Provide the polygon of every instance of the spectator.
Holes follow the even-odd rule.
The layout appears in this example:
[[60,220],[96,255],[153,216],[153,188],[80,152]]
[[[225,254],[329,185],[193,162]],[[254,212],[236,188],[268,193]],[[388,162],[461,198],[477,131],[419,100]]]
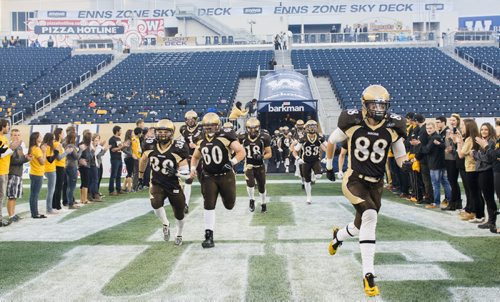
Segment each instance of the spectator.
[[420,129],[418,133],[418,145],[417,150],[416,157],[420,164],[420,172],[424,186],[425,191],[424,198],[424,203],[431,203],[430,201],[432,200],[434,195],[433,193],[432,184],[430,176],[430,170],[428,164],[428,160],[427,156],[426,149],[422,150],[422,146],[426,146],[429,140],[429,136],[426,129],[425,118],[422,114],[416,114],[415,117],[416,120]]
[[[498,119],[496,122],[496,140],[495,149],[490,149],[486,151],[491,158],[494,159],[493,167],[494,173],[494,185],[498,201],[499,199],[500,201],[500,122]],[[496,226],[492,228],[489,230],[493,233],[500,233],[500,229],[497,229]]]
[[76,147],[76,131],[69,131],[69,133],[67,128],[67,134],[65,142],[65,148],[68,150],[72,150],[72,152],[68,152],[66,159],[66,182],[67,184],[66,197],[68,209],[77,209],[80,207],[75,203],[74,192],[76,186],[78,175],[77,168],[78,170],[78,160],[80,155]]
[[91,149],[90,170],[90,179],[89,190],[90,194],[88,197],[89,201],[99,202],[103,201],[99,193],[99,184],[100,180],[99,169],[100,164],[97,157],[102,157],[106,151],[100,144],[100,136],[96,133],[92,135]]
[[37,38],[36,40],[32,42],[30,46],[34,48],[40,48],[41,46]]
[[277,34],[276,35],[274,39],[274,42],[275,50],[279,50],[281,49],[280,36],[281,35]]
[[411,125],[409,131],[409,159],[413,162],[412,171],[410,174],[410,182],[413,190],[411,201],[420,204],[424,203],[423,199],[423,195],[425,190],[420,172],[420,164],[416,157],[419,150],[419,144],[418,135],[420,131],[420,127],[417,121],[416,113],[412,115]]
[[121,175],[123,163],[122,162],[122,150],[128,146],[121,141],[121,126],[113,126],[113,136],[109,140],[110,153],[111,167],[111,172],[109,184],[109,191],[110,195],[115,196],[123,193],[121,190]]
[[96,134],[94,134],[92,138],[93,143],[95,147],[95,152],[97,171],[97,183],[96,187],[97,191],[93,192],[94,196],[98,194],[98,197],[102,198],[104,197],[100,192],[100,186],[102,178],[103,172],[102,158],[109,148],[108,144],[106,142],[103,146],[100,135]]
[[2,46],[3,48],[7,48],[9,44],[9,42],[7,37],[6,35],[2,41]]
[[460,198],[460,190],[458,186],[458,170],[456,167],[456,157],[453,151],[453,142],[450,138],[451,131],[446,125],[446,117],[441,116],[436,119],[436,125],[437,131],[444,143],[445,147],[444,152],[445,160],[446,176],[450,185],[451,191],[449,198],[447,196],[447,204],[443,204],[442,210],[455,210],[457,203],[461,203]]
[[60,210],[62,209],[61,202],[61,197],[63,190],[63,184],[66,177],[65,166],[66,168],[66,157],[67,153],[71,153],[73,150],[69,149],[65,151],[62,142],[64,138],[63,128],[57,128],[54,132],[54,148],[60,153],[56,157],[55,161],[56,171],[56,177],[55,188],[52,207],[55,209]]
[[142,135],[143,131],[141,127],[136,127],[134,130],[134,134],[132,138],[132,142],[131,146],[133,158],[134,158],[133,179],[132,188],[136,189],[138,185],[139,173],[139,160],[141,157],[141,145]]
[[[63,180],[62,189],[62,194],[63,204],[64,206],[68,206],[67,193],[67,174],[65,171],[65,175]],[[71,125],[67,127],[65,131],[66,133],[66,137],[70,132],[74,132],[76,138],[76,130],[75,126]],[[67,148],[66,144],[66,140],[63,144],[63,148]],[[74,141],[72,149],[73,148],[74,150],[76,147]],[[67,165],[66,163],[65,170]],[[75,150],[72,151],[75,152]]]
[[20,142],[14,142],[9,146],[9,141],[6,136],[9,132],[10,128],[9,121],[5,119],[0,119],[0,177],[0,227],[9,225],[10,221],[3,222],[2,210],[3,208],[3,202],[7,193],[7,189],[9,169],[10,165],[11,155],[16,148],[20,145]]
[[277,65],[277,63],[274,57],[268,62],[268,69],[270,70],[274,70],[276,65]]
[[132,180],[134,164],[134,158],[132,152],[132,135],[133,131],[129,129],[129,130],[126,131],[125,136],[125,142],[128,146],[122,150],[125,155],[125,159],[124,160],[127,172],[125,179],[124,186],[125,184],[125,191],[128,193],[132,192]]
[[243,104],[239,101],[237,101],[234,106],[229,116],[229,121],[235,122],[233,121],[238,121],[238,129],[236,130],[243,129],[244,125],[244,123],[243,118],[247,116],[247,111],[241,109],[242,105]]
[[436,130],[436,125],[433,121],[426,124],[426,129],[428,136],[428,143],[424,146],[422,146],[423,152],[427,154],[427,159],[431,177],[434,195],[432,204],[426,206],[426,208],[440,208],[440,186],[442,185],[445,191],[445,196],[447,200],[451,200],[451,188],[447,178],[445,167],[445,143],[442,137]]
[[10,40],[9,41],[9,47],[16,47],[17,42],[15,38],[13,37],[15,36],[11,36]]
[[55,162],[56,158],[59,154],[59,150],[55,149],[54,142],[54,135],[51,133],[46,133],[43,139],[43,144],[47,146],[46,152],[45,171],[45,176],[48,180],[47,187],[46,206],[48,214],[57,214],[59,210],[52,208],[53,202],[53,198],[55,190],[56,182],[56,167]]
[[90,131],[84,131],[82,141],[79,143],[80,157],[78,161],[78,169],[80,173],[80,179],[81,183],[80,190],[80,200],[82,204],[87,204],[90,200],[88,194],[90,183],[91,182],[90,165],[92,159],[91,146],[92,135]]
[[20,218],[15,211],[16,200],[22,197],[23,187],[22,175],[24,163],[28,162],[32,159],[30,155],[25,155],[23,149],[23,144],[20,138],[20,133],[18,129],[11,129],[11,144],[19,144],[18,147],[13,150],[10,161],[7,189],[7,209],[9,216],[9,222],[17,222]]
[[[484,222],[484,202],[481,197],[478,180],[478,174],[476,168],[476,162],[472,155],[472,150],[479,150],[479,145],[475,142],[475,138],[479,136],[479,133],[477,125],[473,119],[466,119],[462,125],[462,132],[456,132],[454,139],[457,144],[458,156],[465,159],[466,182],[470,192],[471,203],[469,211],[465,211],[460,219],[475,223],[480,223]],[[461,133],[465,133],[464,137]]]
[[482,123],[480,130],[480,136],[475,138],[475,142],[479,145],[479,150],[473,150],[472,154],[476,162],[476,170],[478,173],[478,181],[481,194],[486,203],[488,214],[488,220],[485,224],[478,225],[479,228],[486,229],[496,228],[496,224],[497,206],[495,201],[493,164],[497,159],[486,152],[489,150],[494,150],[496,141],[496,135],[495,130],[491,124],[487,123]]
[[46,218],[46,215],[40,215],[38,211],[38,201],[39,195],[43,182],[43,176],[45,172],[46,153],[47,147],[44,143],[43,145],[41,136],[39,132],[34,132],[30,135],[29,148],[28,154],[31,155],[32,159],[30,162],[30,206],[30,210],[32,218]]
[[52,48],[54,46],[54,42],[51,35],[50,37],[49,35],[49,38],[47,42],[47,46],[48,48]]
[[254,117],[257,115],[257,99],[253,98],[255,99],[253,99],[245,105],[245,109],[248,113],[249,116]]
[[471,207],[470,202],[470,190],[468,184],[466,180],[465,163],[465,159],[458,156],[458,150],[457,145],[454,140],[456,134],[461,132],[462,125],[460,117],[458,114],[452,114],[449,119],[450,123],[450,134],[448,140],[451,148],[447,149],[449,153],[453,154],[456,160],[455,170],[448,174],[449,181],[452,188],[452,198],[454,201],[455,209],[462,210],[462,201],[460,187],[458,183],[458,176],[460,175],[464,189],[466,197],[466,205],[465,210],[469,212]]

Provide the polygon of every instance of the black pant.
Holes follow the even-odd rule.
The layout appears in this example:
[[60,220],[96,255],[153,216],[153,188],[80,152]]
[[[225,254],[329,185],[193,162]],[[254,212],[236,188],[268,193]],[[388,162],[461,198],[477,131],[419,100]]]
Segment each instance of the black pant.
[[475,172],[466,172],[466,177],[467,181],[470,191],[471,203],[470,201],[471,207],[471,212],[476,214],[476,218],[484,218],[484,201],[482,197],[479,182],[479,173],[474,171]]
[[[65,170],[65,175],[63,179],[62,188],[62,195],[63,205],[68,205],[67,190],[67,182],[66,171],[66,167]],[[57,171],[56,172],[57,174]],[[57,187],[57,184],[56,185]]]
[[425,196],[424,198],[429,200],[433,200],[433,196],[434,196],[432,184],[430,176],[430,170],[427,162],[427,158],[425,156],[420,162],[420,166],[421,170],[420,171],[425,190]]
[[[466,196],[466,205],[464,209],[466,211],[470,213],[472,210],[471,193],[469,183],[468,183],[466,174],[465,169],[459,169],[459,173],[462,180],[462,182]],[[458,204],[461,205],[462,205],[462,203]],[[458,205],[457,208],[459,208]]]
[[402,186],[401,175],[401,170],[398,166],[396,161],[394,157],[390,157],[389,159],[388,157],[390,171],[392,178],[392,186],[400,189],[400,193],[401,192],[404,190],[400,187]]
[[450,205],[455,206],[455,207],[459,204],[460,204],[460,208],[462,203],[461,198],[461,191],[458,182],[459,171],[456,166],[456,160],[446,160],[445,163],[448,179],[449,182],[451,187],[451,200],[449,201]]
[[497,197],[498,198],[496,199],[500,201],[500,173],[496,172],[494,174],[494,185]]
[[489,222],[496,223],[496,217],[497,207],[494,196],[494,180],[493,169],[488,169],[490,170],[478,172],[478,177],[479,187],[482,195],[486,203],[489,218]]
[[65,168],[63,167],[56,166],[56,180],[55,189],[52,202],[52,207],[59,210],[61,209],[61,196],[63,188],[63,184],[65,177]]
[[96,193],[99,193],[100,186],[103,174],[103,167],[102,162],[98,168],[98,177],[97,190],[98,192]]

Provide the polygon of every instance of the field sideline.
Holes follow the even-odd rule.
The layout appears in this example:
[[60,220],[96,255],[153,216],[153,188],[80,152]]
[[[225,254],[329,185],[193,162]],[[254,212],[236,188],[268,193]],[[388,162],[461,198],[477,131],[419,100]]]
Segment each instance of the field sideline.
[[[291,176],[270,176],[273,183],[268,185],[269,213],[248,212],[245,185],[238,185],[238,203],[233,211],[225,211],[220,202],[217,207],[214,250],[203,250],[200,245],[203,235],[203,219],[199,188],[194,186],[191,209],[184,231],[184,243],[180,248],[161,240],[158,219],[151,213],[146,191],[115,197],[107,197],[105,202],[92,204],[72,212],[64,211],[45,220],[24,219],[12,226],[0,229],[0,272],[0,301],[65,300],[175,300],[326,301],[365,300],[361,285],[361,270],[359,248],[355,241],[345,243],[334,257],[328,255],[327,249],[332,225],[343,225],[352,219],[354,210],[342,196],[339,183],[318,183],[313,188],[313,205],[305,205],[305,195],[298,184],[277,181],[295,179]],[[500,274],[499,237],[468,223],[459,221],[455,214],[418,207],[386,191],[379,219],[377,238],[376,273],[382,300],[403,301],[495,300],[500,296],[498,278]],[[167,206],[167,215],[174,226],[174,221],[171,209]]]

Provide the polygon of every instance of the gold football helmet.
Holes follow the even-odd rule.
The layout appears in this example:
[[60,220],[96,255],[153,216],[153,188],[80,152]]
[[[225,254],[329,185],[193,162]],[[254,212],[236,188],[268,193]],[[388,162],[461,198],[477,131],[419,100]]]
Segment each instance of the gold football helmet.
[[192,110],[191,110],[185,113],[185,121],[186,125],[190,127],[194,127],[196,125],[198,118],[198,116],[196,112]]
[[275,136],[277,136],[281,133],[280,132],[279,130],[275,130],[274,133]]
[[316,121],[312,120],[308,120],[305,125],[305,128],[308,133],[313,134],[317,133],[318,129],[318,125]]
[[302,130],[304,127],[304,121],[300,119],[298,121],[297,119],[295,126],[297,130]]
[[283,132],[285,135],[288,134],[289,130],[289,127],[288,126],[284,126],[283,128]]
[[226,122],[223,124],[223,128],[226,129],[233,129],[233,123],[231,122]]
[[257,137],[260,131],[260,122],[257,118],[253,117],[249,119],[248,119],[246,123],[246,130],[250,137],[253,138]]
[[219,116],[215,113],[212,112],[205,114],[202,120],[202,124],[203,128],[205,134],[212,136],[220,130],[220,126],[221,122]]
[[362,107],[365,112],[369,118],[372,118],[376,121],[382,121],[386,116],[389,108],[390,102],[390,95],[386,88],[380,85],[370,85],[363,91],[361,99],[362,103]]
[[157,141],[161,144],[165,144],[169,142],[172,138],[174,134],[175,130],[175,126],[173,122],[167,119],[163,119],[159,121],[158,121],[156,125],[155,126],[155,134]]

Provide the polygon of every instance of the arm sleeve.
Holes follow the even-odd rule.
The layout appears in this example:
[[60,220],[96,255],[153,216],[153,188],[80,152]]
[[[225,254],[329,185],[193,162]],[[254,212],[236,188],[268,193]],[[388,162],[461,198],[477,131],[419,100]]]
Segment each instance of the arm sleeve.
[[394,158],[398,158],[404,156],[406,153],[405,144],[404,146],[403,138],[401,138],[396,141],[397,142],[392,143],[392,149],[394,157]]
[[329,143],[334,144],[338,143],[339,142],[345,141],[348,137],[340,128],[336,128],[329,137],[328,140]]

